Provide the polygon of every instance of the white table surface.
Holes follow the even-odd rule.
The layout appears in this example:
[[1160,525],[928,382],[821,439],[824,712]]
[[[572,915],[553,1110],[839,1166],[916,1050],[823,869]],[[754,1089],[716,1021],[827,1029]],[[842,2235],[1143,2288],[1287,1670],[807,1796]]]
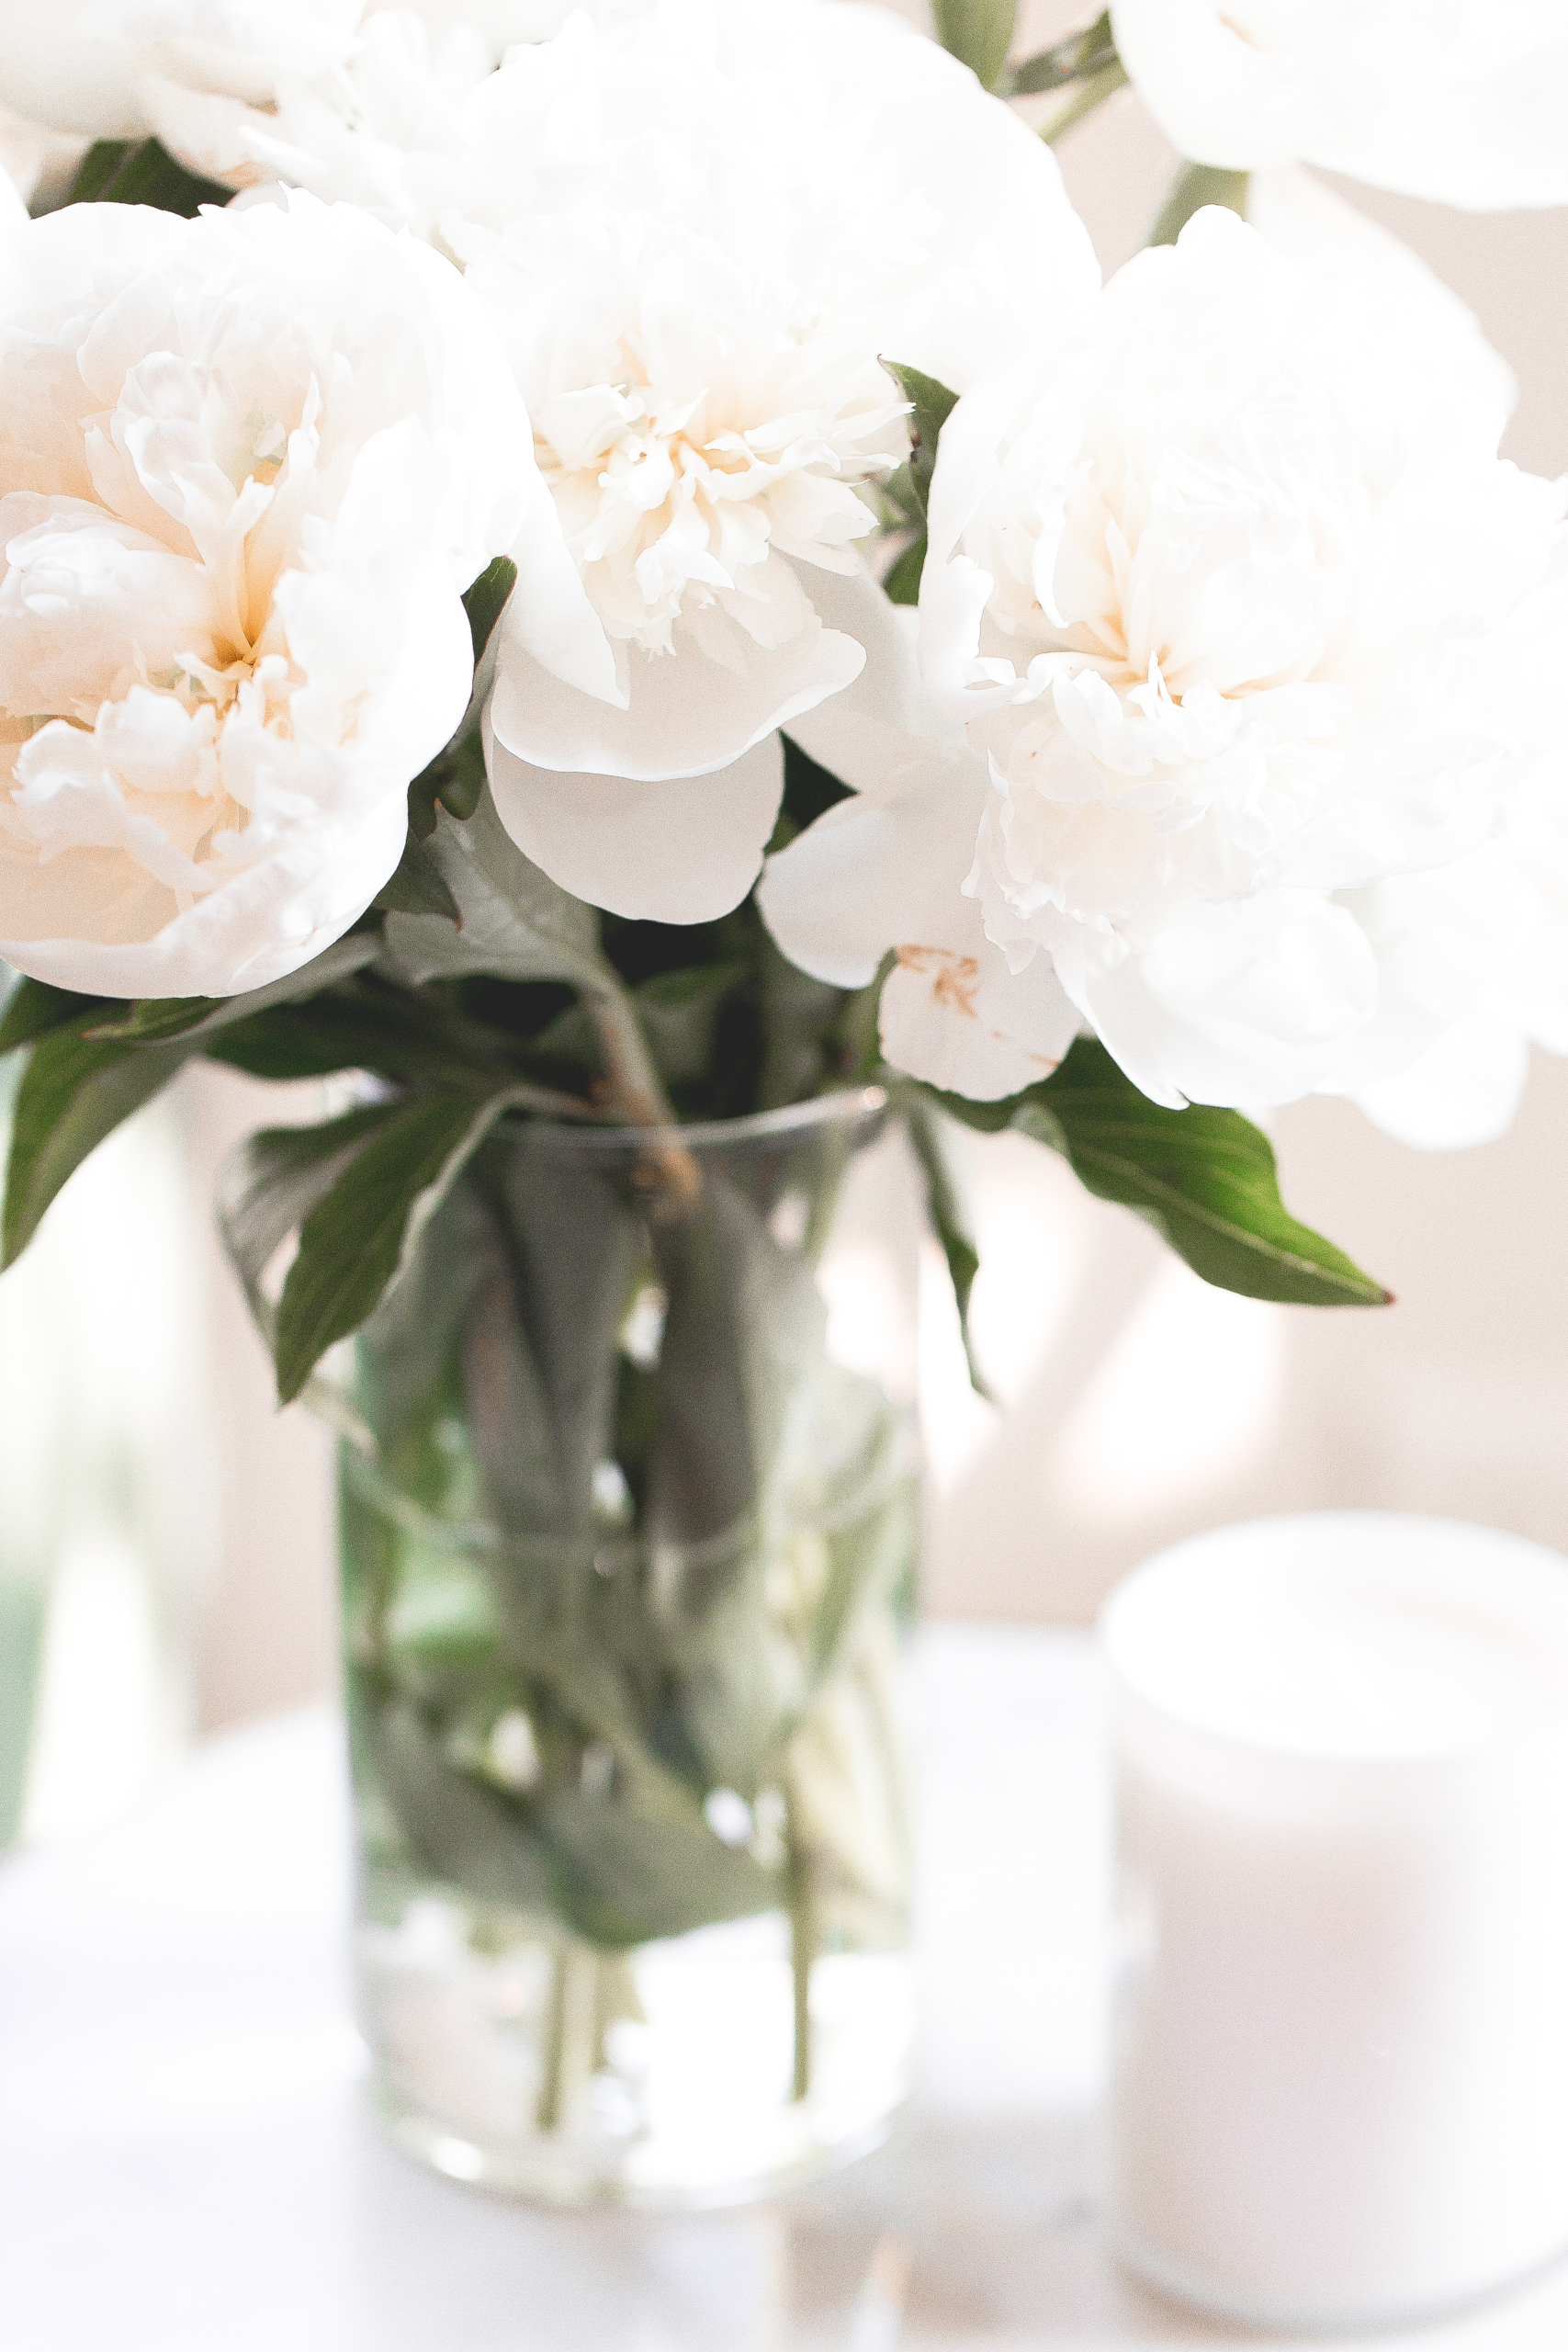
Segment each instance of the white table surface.
[[[1121,2276],[1100,2248],[1089,2190],[1092,2107],[1100,2071],[1105,1805],[1092,1656],[1081,1636],[948,1626],[924,1634],[917,1667],[924,1728],[924,2052],[919,2098],[889,2147],[821,2186],[759,2210],[673,2221],[541,2214],[434,2179],[382,2145],[356,2106],[356,2052],[344,2001],[345,1820],[339,1728],[324,1712],[267,1723],[216,1741],[124,1829],[95,1841],[16,1858],[0,1871],[0,2341],[9,2352],[1099,2352],[1110,2346],[1240,2346],[1261,2340],[1171,2311]],[[1466,2321],[1399,2337],[1402,2352],[1568,2352],[1568,2267]]]

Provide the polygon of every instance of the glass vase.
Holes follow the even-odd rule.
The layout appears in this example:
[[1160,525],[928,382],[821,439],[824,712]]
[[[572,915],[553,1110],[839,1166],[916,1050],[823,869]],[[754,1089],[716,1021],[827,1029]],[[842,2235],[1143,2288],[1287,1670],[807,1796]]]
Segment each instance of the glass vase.
[[915,1227],[897,1213],[897,1138],[874,1089],[707,1127],[637,1131],[517,1123],[485,1146],[424,1232],[400,1282],[356,1341],[341,1476],[346,1673],[360,1849],[356,1987],[378,2113],[400,2145],[447,2175],[561,2203],[722,2204],[809,2176],[876,2143],[905,2090],[912,2031],[907,1781],[897,1690],[901,1637],[911,1606],[919,1511],[914,1409]]

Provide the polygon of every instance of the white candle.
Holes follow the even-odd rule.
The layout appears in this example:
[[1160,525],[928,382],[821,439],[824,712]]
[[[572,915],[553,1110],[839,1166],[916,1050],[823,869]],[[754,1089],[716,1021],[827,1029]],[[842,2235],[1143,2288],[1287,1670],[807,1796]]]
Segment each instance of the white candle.
[[1122,2255],[1157,2284],[1211,2310],[1286,2326],[1393,2323],[1456,2307],[1546,2263],[1568,2245],[1568,1562],[1542,1548],[1485,1530],[1391,1515],[1328,1514],[1228,1528],[1168,1551],[1122,1582],[1102,1615],[1116,1758],[1121,1949],[1109,2138],[1111,2216]]

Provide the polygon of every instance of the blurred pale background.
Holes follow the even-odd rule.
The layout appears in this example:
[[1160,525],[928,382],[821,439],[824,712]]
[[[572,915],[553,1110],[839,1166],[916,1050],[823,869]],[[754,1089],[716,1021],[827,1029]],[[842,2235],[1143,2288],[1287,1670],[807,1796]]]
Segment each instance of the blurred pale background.
[[[1280,1115],[1275,1130],[1287,1200],[1390,1285],[1401,1303],[1377,1315],[1273,1307],[1205,1289],[1127,1214],[1088,1199],[1051,1154],[1006,1139],[973,1148],[971,1172],[984,1263],[975,1299],[977,1340],[1004,1412],[969,1394],[938,1268],[927,1288],[925,1406],[931,1472],[927,1605],[949,1614],[1087,1621],[1112,1578],[1153,1547],[1204,1524],[1271,1510],[1356,1504],[1422,1510],[1486,1521],[1568,1547],[1568,1253],[1558,1221],[1568,1119],[1568,1065],[1539,1057],[1521,1118],[1506,1140],[1458,1155],[1420,1156],[1387,1142],[1346,1105],[1314,1101]],[[316,1693],[332,1679],[333,1543],[329,1442],[300,1410],[272,1411],[265,1363],[209,1232],[210,1179],[226,1148],[249,1127],[312,1109],[212,1069],[190,1078],[172,1117],[186,1156],[191,1243],[199,1249],[205,1393],[188,1430],[221,1497],[205,1561],[180,1572],[205,1586],[187,1710],[209,1728]],[[1345,186],[1340,190],[1407,241],[1472,304],[1522,384],[1507,454],[1541,473],[1568,469],[1567,212],[1473,218]],[[1125,92],[1068,139],[1060,154],[1068,187],[1111,269],[1141,243],[1173,161],[1135,100]],[[1024,45],[1037,47],[1093,12],[1033,0]]]

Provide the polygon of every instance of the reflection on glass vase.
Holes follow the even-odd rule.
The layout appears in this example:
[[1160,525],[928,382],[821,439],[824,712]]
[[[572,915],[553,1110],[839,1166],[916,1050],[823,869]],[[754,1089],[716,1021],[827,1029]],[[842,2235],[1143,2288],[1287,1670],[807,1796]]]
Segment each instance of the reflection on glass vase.
[[646,1132],[519,1125],[487,1146],[423,1235],[412,1266],[356,1342],[342,1461],[346,1666],[362,1858],[356,1976],[378,2110],[400,2144],[453,2176],[562,2201],[716,2204],[806,2176],[874,2143],[905,2090],[911,2037],[907,1789],[897,1686],[917,1550],[919,1484],[913,1416],[915,1233],[886,1207],[896,1138],[874,1091],[708,1127]]

